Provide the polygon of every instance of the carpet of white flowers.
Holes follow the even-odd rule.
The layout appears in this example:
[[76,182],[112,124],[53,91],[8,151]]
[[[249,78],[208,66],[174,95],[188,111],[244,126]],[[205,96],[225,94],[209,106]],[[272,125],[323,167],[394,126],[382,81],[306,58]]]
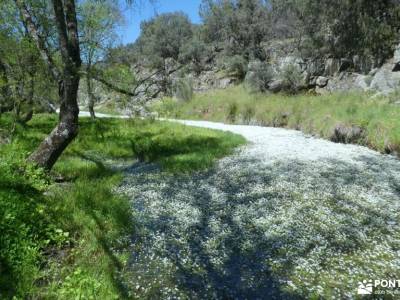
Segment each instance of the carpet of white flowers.
[[358,282],[367,279],[400,279],[400,162],[394,158],[377,154],[363,147],[335,144],[304,136],[300,133],[281,129],[224,125],[223,129],[242,134],[252,142],[232,156],[223,159],[211,170],[187,175],[173,176],[160,171],[155,165],[136,165],[127,170],[126,177],[118,191],[132,198],[133,213],[137,224],[132,243],[132,255],[129,265],[129,283],[133,297],[155,299],[308,299],[356,299]]

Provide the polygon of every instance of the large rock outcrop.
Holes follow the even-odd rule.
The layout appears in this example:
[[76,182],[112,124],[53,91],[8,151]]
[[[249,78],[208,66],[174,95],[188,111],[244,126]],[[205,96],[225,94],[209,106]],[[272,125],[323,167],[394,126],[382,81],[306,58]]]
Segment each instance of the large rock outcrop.
[[204,71],[199,74],[200,75],[193,74],[189,76],[192,80],[193,84],[193,87],[196,92],[202,92],[207,91],[211,89],[223,89],[227,88],[232,85],[234,85],[237,81],[235,78],[221,74],[215,69],[212,70]]
[[400,88],[400,43],[395,50],[393,58],[387,61],[382,65],[381,60],[366,56],[362,56],[356,55],[351,58],[335,58],[331,57],[323,58],[303,58],[301,54],[296,51],[295,48],[290,46],[291,41],[272,41],[264,46],[268,57],[267,61],[273,71],[274,76],[271,80],[270,89],[271,92],[276,92],[281,90],[279,83],[279,70],[284,69],[287,65],[291,64],[301,71],[306,81],[304,87],[309,89],[314,88],[318,93],[322,93],[338,91],[369,91],[387,95],[392,93]]
[[379,92],[385,95],[395,92],[396,90],[400,88],[400,72],[393,71],[393,63],[389,62],[382,66],[376,73],[371,81],[370,90]]

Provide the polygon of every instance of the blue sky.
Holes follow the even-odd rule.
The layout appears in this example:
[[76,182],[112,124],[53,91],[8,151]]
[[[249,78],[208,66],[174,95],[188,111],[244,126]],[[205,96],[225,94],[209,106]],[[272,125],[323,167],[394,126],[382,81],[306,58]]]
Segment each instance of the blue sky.
[[127,9],[125,4],[121,0],[121,8],[123,9],[126,23],[121,29],[121,40],[123,44],[131,43],[139,36],[140,30],[140,23],[145,20],[149,19],[155,15],[167,12],[181,11],[187,14],[193,23],[200,23],[199,10],[201,0],[157,0],[153,5],[147,0],[139,0],[137,5],[133,8]]

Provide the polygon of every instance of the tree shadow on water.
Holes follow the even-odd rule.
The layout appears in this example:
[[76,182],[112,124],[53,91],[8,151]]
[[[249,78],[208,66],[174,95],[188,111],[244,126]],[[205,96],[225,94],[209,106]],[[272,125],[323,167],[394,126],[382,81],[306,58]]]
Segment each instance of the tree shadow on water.
[[[331,249],[338,253],[349,253],[363,250],[363,242],[356,242],[360,231],[371,237],[386,235],[385,228],[381,226],[393,217],[373,203],[364,203],[363,198],[353,198],[349,196],[354,189],[361,193],[375,192],[384,201],[391,201],[391,195],[399,195],[399,182],[396,173],[400,171],[400,162],[392,163],[381,157],[360,157],[352,161],[336,159],[328,159],[317,161],[284,160],[269,164],[261,164],[256,159],[240,157],[225,160],[215,168],[208,171],[178,176],[163,176],[157,179],[148,179],[145,167],[136,173],[135,184],[142,187],[152,180],[161,181],[160,204],[182,201],[199,215],[198,220],[186,228],[174,228],[180,221],[179,211],[172,216],[157,217],[152,221],[150,230],[164,234],[165,253],[159,254],[172,261],[178,270],[174,276],[180,289],[185,290],[190,297],[196,299],[302,299],[303,296],[286,292],[284,288],[288,279],[284,274],[289,274],[297,259],[307,258],[309,254],[317,245],[317,239],[314,243],[315,230]],[[310,199],[310,204],[315,206],[308,211],[307,200],[300,201],[298,220],[302,222],[301,209],[306,209],[304,217],[305,228],[299,228],[296,222],[286,224],[285,228],[274,235],[267,235],[268,228],[259,229],[254,226],[253,219],[282,210],[294,205],[298,195],[309,194],[317,197],[322,190],[326,199]],[[313,208],[318,209],[317,205],[323,205],[334,215],[340,216],[340,222],[334,230],[328,226],[326,231],[318,232],[319,224],[310,223],[312,218],[317,218],[318,222],[324,222],[323,216],[314,216]],[[268,261],[271,258],[286,260],[286,271],[278,276],[271,271]],[[303,242],[304,235],[309,236],[308,246],[291,254],[279,252],[288,243],[295,248]],[[293,191],[279,190],[280,180],[293,187]],[[340,240],[334,239],[336,232],[340,232],[348,239]],[[177,234],[184,238],[185,246],[175,242]],[[389,186],[389,194],[379,194]],[[152,175],[157,174],[156,170],[152,168]],[[279,188],[274,189],[267,188],[274,185]],[[195,262],[188,265],[187,261]],[[246,210],[252,211],[247,215]]]
[[[260,232],[252,232],[253,237],[235,221],[235,214],[240,207],[258,199],[246,194],[246,190],[257,184],[267,184],[272,180],[270,172],[266,172],[262,169],[244,174],[239,178],[212,169],[206,172],[199,172],[194,175],[185,175],[177,177],[169,177],[161,192],[161,198],[170,201],[184,191],[192,209],[201,213],[198,222],[194,225],[187,228],[182,233],[187,237],[186,246],[189,250],[185,254],[187,259],[199,265],[201,270],[194,270],[182,262],[182,250],[174,241],[176,232],[170,230],[173,222],[180,221],[167,217],[163,219],[159,218],[151,224],[151,230],[161,232],[167,236],[165,247],[168,257],[178,269],[174,277],[180,288],[186,291],[191,298],[210,299],[301,299],[294,295],[289,295],[280,290],[280,283],[274,279],[265,262],[270,253],[264,252],[266,245],[275,241],[259,238]],[[211,225],[215,220],[219,220],[221,228],[217,229],[227,230],[216,249],[217,253],[211,254],[207,247],[208,242],[215,237],[215,229]],[[223,202],[215,201],[215,193],[207,187],[215,184],[218,186],[219,194],[226,198]],[[253,246],[246,248],[242,239],[245,235],[247,241],[252,240]],[[139,186],[149,179],[145,176],[136,181]],[[222,264],[216,263],[214,259],[222,259]],[[248,160],[239,163],[255,163]],[[244,192],[240,197],[235,195]],[[217,183],[214,181],[219,178]]]

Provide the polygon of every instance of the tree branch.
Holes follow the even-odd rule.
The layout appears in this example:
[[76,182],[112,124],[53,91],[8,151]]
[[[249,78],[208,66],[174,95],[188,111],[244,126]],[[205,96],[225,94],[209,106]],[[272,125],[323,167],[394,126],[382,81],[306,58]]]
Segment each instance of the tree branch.
[[60,73],[55,64],[43,38],[40,34],[37,25],[35,24],[29,11],[25,4],[22,0],[14,0],[14,1],[18,8],[23,22],[36,45],[38,49],[43,60],[46,64],[52,77],[57,81],[60,79]]
[[[65,6],[66,31],[68,39],[68,47],[69,55],[73,60],[76,65],[76,67],[80,67],[81,63],[80,52],[79,42],[79,38],[77,24],[78,24],[76,15],[75,0],[64,0]],[[61,1],[57,0],[55,1]]]
[[138,95],[135,93],[122,88],[118,87],[110,82],[101,77],[96,74],[92,73],[91,76],[93,79],[101,83],[107,87],[119,93],[129,96],[134,97]]
[[134,93],[136,93],[137,89],[143,84],[147,81],[151,79],[154,76],[161,72],[162,71],[158,70],[156,71],[144,78],[138,81],[135,88],[134,89]]
[[69,63],[69,45],[67,32],[65,20],[65,14],[63,5],[62,0],[52,0],[55,15],[58,34],[59,36],[59,40],[60,46],[61,56],[63,60],[64,64],[68,65]]
[[[138,81],[135,86],[135,88],[131,91],[122,88],[108,81],[101,76],[100,77],[99,72],[97,72],[93,71],[93,67],[92,69],[87,71],[91,73],[90,74],[91,78],[101,83],[112,90],[113,90],[119,93],[132,97],[137,97],[141,93],[137,91],[140,86],[141,86],[148,81],[154,76],[160,72],[159,70]],[[150,86],[155,84],[153,82]],[[146,90],[146,92],[148,88],[147,86]]]

